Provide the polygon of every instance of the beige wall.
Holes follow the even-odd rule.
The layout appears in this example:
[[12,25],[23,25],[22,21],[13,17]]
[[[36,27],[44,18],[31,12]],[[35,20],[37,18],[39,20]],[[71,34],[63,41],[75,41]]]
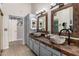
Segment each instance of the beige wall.
[[20,4],[16,3],[2,3],[4,4],[0,4],[0,8],[1,8],[4,15],[3,18],[3,49],[7,49],[9,46],[9,42],[8,44],[9,40],[9,38],[10,34],[8,37],[8,31],[4,31],[4,27],[5,28],[9,29],[8,28],[9,15],[19,16],[23,17],[29,13],[31,13],[31,4],[27,4],[21,3]]
[[39,11],[44,8],[48,10],[50,8],[50,4],[48,3],[32,3],[31,5],[32,11],[30,12],[35,13],[37,11]]

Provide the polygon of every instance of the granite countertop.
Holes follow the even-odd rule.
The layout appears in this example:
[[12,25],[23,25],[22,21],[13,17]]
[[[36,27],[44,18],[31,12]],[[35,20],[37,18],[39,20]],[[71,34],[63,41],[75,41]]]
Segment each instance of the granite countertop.
[[78,47],[74,45],[69,45],[65,44],[63,45],[59,45],[52,43],[51,42],[48,38],[46,38],[43,36],[39,37],[35,37],[35,36],[30,34],[30,37],[46,45],[59,51],[62,53],[63,53],[69,56],[79,56],[79,47]]

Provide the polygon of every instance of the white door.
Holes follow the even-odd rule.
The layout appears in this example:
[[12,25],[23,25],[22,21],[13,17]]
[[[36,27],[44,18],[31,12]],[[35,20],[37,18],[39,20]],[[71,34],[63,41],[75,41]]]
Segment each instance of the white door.
[[17,37],[17,20],[12,20],[14,19],[10,20],[9,21],[9,42],[18,40]]

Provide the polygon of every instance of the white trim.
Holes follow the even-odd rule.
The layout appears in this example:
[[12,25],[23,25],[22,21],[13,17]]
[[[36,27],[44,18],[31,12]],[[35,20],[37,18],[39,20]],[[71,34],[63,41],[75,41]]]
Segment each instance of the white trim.
[[24,39],[25,41],[24,36],[24,17],[23,20],[23,44],[25,44]]

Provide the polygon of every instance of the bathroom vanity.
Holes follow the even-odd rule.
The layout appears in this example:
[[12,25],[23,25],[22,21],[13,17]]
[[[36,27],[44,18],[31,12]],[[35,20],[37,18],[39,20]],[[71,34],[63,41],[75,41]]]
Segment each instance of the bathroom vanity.
[[39,37],[35,37],[35,36],[31,34],[28,36],[30,36],[29,40],[29,44],[28,44],[30,48],[36,55],[43,56],[78,56],[79,54],[79,47],[74,45],[68,45],[67,43],[65,44],[60,44],[62,45],[51,43],[51,41],[49,39],[43,36]]
[[[72,38],[70,38],[70,45],[67,44],[67,40],[64,40],[66,41],[62,44],[55,44],[55,42],[57,43],[56,41],[54,42],[51,41],[50,38],[45,37],[45,35],[49,33],[48,30],[48,25],[46,24],[48,24],[47,20],[48,22],[47,13],[44,13],[43,15],[43,13],[39,16],[38,16],[37,20],[38,18],[37,23],[37,33],[36,31],[34,35],[34,33],[29,33],[29,38],[28,38],[26,43],[27,43],[28,46],[36,55],[41,56],[79,56],[79,4],[68,4],[66,5],[65,5],[56,9],[52,10],[51,13],[51,34],[58,35],[61,30],[65,28],[66,29],[72,30],[72,32],[70,32]],[[61,35],[65,37],[66,35],[67,37],[67,33],[65,32]],[[62,23],[63,25],[64,23],[68,25],[66,27],[62,27]],[[40,36],[40,33],[38,35],[38,31],[39,33],[40,31],[43,35]],[[77,40],[74,39],[78,38],[77,39]]]
[[30,47],[35,54],[41,56],[54,56],[52,55],[56,56],[60,56],[61,55],[60,51],[59,51],[55,49],[53,49],[52,45],[51,47],[51,42],[47,39],[43,37],[37,38],[33,37],[35,36],[30,35],[30,43],[32,43],[30,46]]

